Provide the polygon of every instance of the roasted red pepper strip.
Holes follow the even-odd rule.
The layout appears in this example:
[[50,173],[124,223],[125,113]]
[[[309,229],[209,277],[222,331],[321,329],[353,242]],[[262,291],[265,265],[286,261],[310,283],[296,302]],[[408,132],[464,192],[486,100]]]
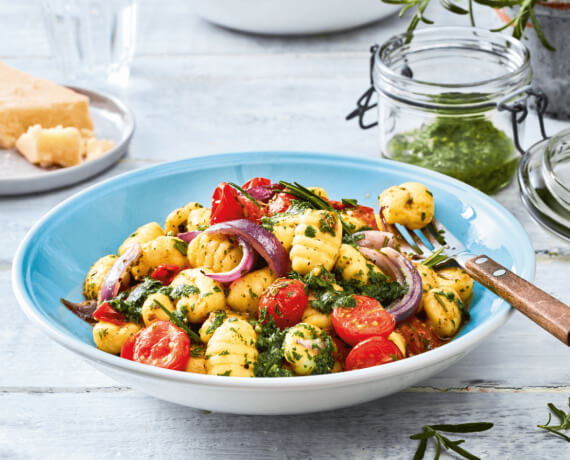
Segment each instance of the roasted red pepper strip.
[[169,285],[178,273],[180,271],[180,267],[176,265],[170,264],[161,264],[152,272],[151,277],[156,280],[160,281],[164,285]]
[[102,303],[93,314],[93,318],[99,321],[103,321],[121,326],[127,323],[125,315],[115,310],[108,302]]

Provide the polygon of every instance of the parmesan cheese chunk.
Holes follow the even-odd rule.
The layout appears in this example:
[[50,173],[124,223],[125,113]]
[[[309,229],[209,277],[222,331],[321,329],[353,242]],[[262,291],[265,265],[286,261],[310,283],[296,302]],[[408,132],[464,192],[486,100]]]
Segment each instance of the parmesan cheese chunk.
[[72,90],[49,81],[37,78],[0,62],[0,148],[13,148],[17,139],[28,130],[30,126],[39,125],[45,128],[52,128],[60,125],[74,128],[93,130],[93,125],[89,112],[88,105],[89,101],[87,97]]
[[81,161],[83,146],[82,140],[78,128],[70,127],[65,128],[59,127],[44,129],[39,125],[34,125],[18,138],[16,146],[20,153],[29,161],[42,167],[56,165],[65,167],[78,165]]

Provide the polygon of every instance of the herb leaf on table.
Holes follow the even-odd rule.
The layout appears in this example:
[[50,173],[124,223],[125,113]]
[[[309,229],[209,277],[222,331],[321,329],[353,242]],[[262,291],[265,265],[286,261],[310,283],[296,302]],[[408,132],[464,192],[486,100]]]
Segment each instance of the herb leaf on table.
[[[554,434],[563,438],[568,442],[570,442],[570,437],[560,431],[570,429],[570,412],[567,413],[560,409],[556,407],[553,403],[550,403],[547,405],[551,412],[549,413],[548,420],[545,425],[538,425],[539,428],[549,431]],[[552,413],[559,419],[560,423],[559,425],[550,425],[552,417]],[[569,407],[570,405],[570,396],[569,398]]]
[[436,441],[436,452],[433,460],[439,460],[442,449],[442,445],[446,449],[451,450],[465,458],[472,460],[478,460],[480,458],[459,446],[466,441],[462,439],[456,440],[451,440],[438,432],[453,433],[469,433],[486,431],[493,427],[493,423],[487,422],[470,422],[472,423],[454,424],[446,424],[424,425],[421,432],[411,435],[410,439],[415,440],[419,440],[420,442],[413,458],[415,460],[421,460],[424,458],[429,438],[434,438]]

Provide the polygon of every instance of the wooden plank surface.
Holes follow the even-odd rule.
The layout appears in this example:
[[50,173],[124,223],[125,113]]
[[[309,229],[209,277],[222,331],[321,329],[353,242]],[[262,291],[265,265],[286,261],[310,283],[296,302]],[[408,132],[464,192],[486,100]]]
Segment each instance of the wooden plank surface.
[[[432,422],[495,421],[496,427],[490,432],[468,437],[466,447],[488,459],[569,459],[570,445],[537,429],[536,424],[546,422],[548,401],[565,407],[570,390],[569,350],[518,313],[508,323],[455,366],[407,391],[367,404],[330,413],[281,417],[260,417],[211,414],[159,401],[118,384],[49,339],[21,313],[10,286],[10,266],[18,244],[36,220],[59,202],[89,185],[130,170],[166,161],[220,152],[283,149],[344,153],[372,158],[378,155],[377,131],[363,131],[343,119],[367,84],[368,46],[402,30],[403,24],[395,17],[345,33],[288,39],[241,34],[211,25],[193,16],[191,2],[141,0],[137,52],[130,85],[124,89],[101,86],[125,101],[136,113],[137,130],[128,156],[118,166],[80,185],[48,193],[0,199],[0,348],[4,353],[0,377],[0,458],[221,458],[371,458],[410,459],[416,445],[406,437]],[[37,3],[0,0],[0,59],[37,75],[62,81],[50,56]],[[570,247],[534,224],[521,204],[515,183],[495,197],[519,219],[530,236],[537,256],[536,284],[569,304]],[[537,141],[536,119],[530,117],[524,145]],[[548,120],[547,129],[552,133],[569,124]],[[437,8],[428,17],[441,18]],[[464,23],[464,17],[450,20]]]
[[[463,392],[441,393],[419,392],[403,392],[388,398],[338,411],[298,416],[255,417],[209,413],[148,398],[130,390],[119,389],[115,391],[50,393],[0,393],[1,458],[84,459],[131,458],[147,459],[160,458],[224,459],[231,460],[245,456],[249,459],[411,459],[418,442],[407,439],[409,435],[421,431],[422,425],[445,422],[490,421],[496,425],[488,432],[461,436],[449,435],[451,439],[466,439],[464,447],[484,459],[567,459],[570,454],[570,445],[535,427],[547,421],[547,402],[553,402],[560,407],[567,404],[567,395],[562,392],[544,390],[531,393]],[[441,458],[457,458],[445,455]]]

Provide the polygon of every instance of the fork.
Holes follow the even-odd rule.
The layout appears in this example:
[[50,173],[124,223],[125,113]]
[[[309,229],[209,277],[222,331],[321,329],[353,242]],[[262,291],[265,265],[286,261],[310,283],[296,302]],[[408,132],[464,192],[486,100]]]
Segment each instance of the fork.
[[[542,290],[515,274],[486,255],[477,255],[469,252],[459,239],[438,220],[434,218],[430,224],[422,229],[414,231],[398,225],[387,225],[385,229],[392,232],[399,239],[408,243],[407,249],[413,250],[413,258],[417,260],[424,260],[438,252],[443,252],[447,258],[455,260],[472,278],[505,300],[515,308],[567,345],[570,345],[570,307],[561,302]],[[428,247],[420,236],[420,232],[432,247]]]

